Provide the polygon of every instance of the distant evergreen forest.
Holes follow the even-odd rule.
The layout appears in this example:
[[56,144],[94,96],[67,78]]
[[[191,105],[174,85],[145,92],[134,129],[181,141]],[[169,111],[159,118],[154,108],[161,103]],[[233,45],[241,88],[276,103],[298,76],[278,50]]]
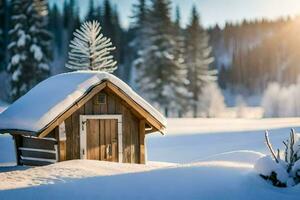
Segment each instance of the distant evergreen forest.
[[[227,23],[222,29],[218,25],[206,29],[209,39],[209,44],[212,48],[211,56],[215,60],[210,64],[210,69],[218,69],[217,80],[219,85],[222,89],[241,93],[246,95],[253,94],[261,94],[270,82],[278,82],[284,85],[288,85],[297,81],[300,70],[300,18],[285,18],[274,21],[263,20],[251,21],[244,21],[240,23]],[[49,6],[47,2],[48,19],[45,28],[51,33],[52,37],[51,43],[49,47],[51,52],[49,59],[50,72],[47,76],[57,74],[69,70],[65,66],[69,49],[69,42],[72,38],[73,31],[78,28],[83,21],[90,20],[98,20],[101,24],[104,35],[111,38],[113,43],[117,47],[113,54],[118,64],[118,70],[114,73],[123,80],[136,88],[135,81],[136,76],[134,68],[138,57],[137,48],[138,44],[133,43],[139,34],[143,34],[138,27],[138,22],[142,19],[143,15],[147,15],[149,8],[140,9],[139,4],[133,5],[132,22],[128,28],[123,28],[120,24],[119,13],[121,9],[107,0],[101,5],[95,4],[93,0],[89,0],[89,8],[84,18],[79,17],[79,6],[75,0],[62,0],[63,8],[59,9],[57,5]],[[10,62],[9,57],[10,34],[14,18],[12,18],[12,3],[17,0],[0,0],[0,83],[2,86],[0,94],[0,98],[7,99],[8,93],[8,75],[6,69]],[[185,36],[189,33],[189,29],[183,27],[180,23],[180,9],[178,9],[177,21],[173,21],[174,24],[178,23],[179,29],[172,29],[174,34],[179,33]],[[191,18],[193,17],[192,8],[191,9]],[[19,0],[21,2],[26,2],[26,0]],[[201,23],[201,16],[198,21]]]

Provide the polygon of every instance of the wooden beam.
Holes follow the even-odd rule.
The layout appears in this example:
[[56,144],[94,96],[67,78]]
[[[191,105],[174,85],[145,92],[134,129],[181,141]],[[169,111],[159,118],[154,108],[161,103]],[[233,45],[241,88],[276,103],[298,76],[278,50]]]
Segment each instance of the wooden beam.
[[57,126],[61,124],[63,121],[69,117],[82,106],[87,102],[95,95],[98,93],[107,86],[107,83],[105,82],[102,83],[96,86],[89,92],[86,93],[88,94],[84,96],[72,106],[70,108],[60,115],[50,123],[49,124],[44,130],[40,131],[39,136],[37,137],[41,138],[45,137],[48,134]]
[[16,161],[17,165],[21,165],[20,158],[20,152],[18,148],[21,146],[22,139],[20,135],[12,135],[14,142],[15,151]]
[[0,129],[0,134],[4,134],[8,133],[12,135],[25,135],[32,136],[36,135],[36,132],[29,131],[25,130],[9,129],[2,129],[1,131]]
[[109,82],[108,81],[107,85],[109,88],[119,96],[128,104],[132,107],[141,115],[145,118],[147,122],[153,126],[162,133],[164,133],[164,131],[165,127],[153,116],[148,112],[140,105],[137,103],[130,97],[124,92],[119,88],[113,84]]
[[140,156],[139,160],[141,164],[145,164],[145,120],[140,120],[139,125],[139,138],[140,152]]

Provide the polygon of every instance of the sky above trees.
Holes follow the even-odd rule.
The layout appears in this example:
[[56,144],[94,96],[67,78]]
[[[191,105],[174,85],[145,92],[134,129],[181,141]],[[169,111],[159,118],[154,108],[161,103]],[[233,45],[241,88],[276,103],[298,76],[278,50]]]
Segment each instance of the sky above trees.
[[[175,7],[177,4],[180,8],[182,13],[182,22],[184,26],[189,20],[190,16],[190,11],[194,3],[196,5],[201,14],[202,22],[206,27],[211,26],[217,23],[222,26],[223,26],[226,21],[240,21],[244,19],[253,19],[260,18],[264,17],[270,19],[275,19],[281,16],[292,15],[290,16],[300,15],[300,1],[298,0],[230,0],[171,0],[173,7],[173,14],[175,17]],[[120,17],[123,27],[128,27],[130,20],[131,11],[132,3],[136,3],[136,0],[111,0],[112,3],[117,5],[117,7],[120,12]],[[84,15],[88,7],[88,0],[76,0],[79,2],[82,16]],[[63,4],[61,0],[50,0],[51,3],[57,3],[60,7]],[[101,2],[104,0],[95,0],[95,2]]]

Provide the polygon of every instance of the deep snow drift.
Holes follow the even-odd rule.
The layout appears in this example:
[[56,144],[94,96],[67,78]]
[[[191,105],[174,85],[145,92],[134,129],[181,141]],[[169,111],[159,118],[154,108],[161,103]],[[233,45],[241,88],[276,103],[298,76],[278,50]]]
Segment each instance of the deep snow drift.
[[[173,126],[169,131],[169,135],[163,136],[158,135],[147,137],[148,160],[171,162],[178,164],[155,162],[149,162],[145,165],[109,163],[105,162],[76,160],[59,163],[43,167],[32,168],[18,167],[0,167],[0,199],[93,199],[276,199],[299,199],[300,193],[300,185],[288,189],[276,188],[267,183],[254,172],[253,165],[263,154],[268,152],[264,144],[263,122],[249,120],[234,121],[217,119],[203,120],[182,120],[172,119],[167,122]],[[275,129],[269,130],[273,145],[279,148],[282,140],[288,136],[290,127],[294,127],[300,119],[270,119],[265,121],[269,127]],[[13,156],[9,136],[0,136],[1,153],[6,156],[5,162],[13,162]],[[186,130],[180,134],[178,130]],[[197,134],[196,126],[200,132]],[[220,126],[226,131],[222,132]],[[185,129],[181,126],[185,125]],[[285,127],[280,129],[277,127]]]

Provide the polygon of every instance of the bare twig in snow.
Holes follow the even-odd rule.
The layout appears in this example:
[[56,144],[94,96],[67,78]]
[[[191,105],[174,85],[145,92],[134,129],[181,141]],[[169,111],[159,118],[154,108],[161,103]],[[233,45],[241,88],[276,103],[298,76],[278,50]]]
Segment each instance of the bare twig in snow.
[[269,149],[272,155],[276,162],[277,163],[279,163],[279,160],[278,160],[274,151],[270,142],[268,134],[268,131],[265,131],[265,138],[267,146]]

